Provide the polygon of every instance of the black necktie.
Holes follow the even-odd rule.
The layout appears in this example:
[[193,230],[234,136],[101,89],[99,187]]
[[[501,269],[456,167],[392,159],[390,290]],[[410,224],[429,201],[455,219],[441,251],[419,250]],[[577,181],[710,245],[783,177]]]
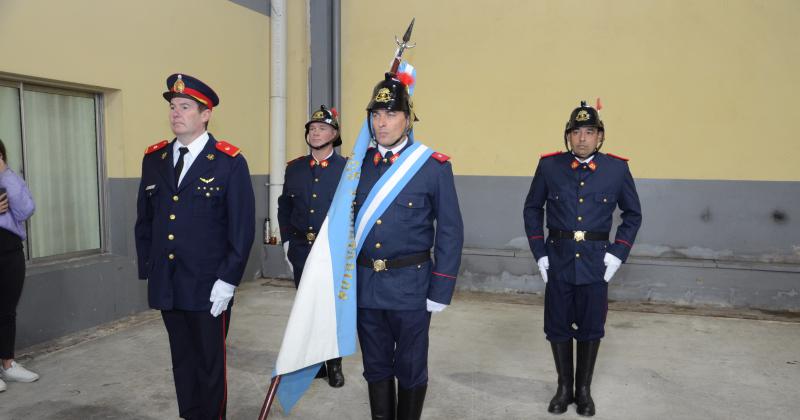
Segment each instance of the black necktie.
[[184,155],[189,152],[187,147],[180,147],[179,152],[180,154],[177,162],[174,168],[175,172],[176,188],[179,184],[179,180],[184,164]]
[[385,155],[384,156],[384,161],[388,164],[394,163],[391,160],[393,156],[394,155],[392,151],[387,151]]

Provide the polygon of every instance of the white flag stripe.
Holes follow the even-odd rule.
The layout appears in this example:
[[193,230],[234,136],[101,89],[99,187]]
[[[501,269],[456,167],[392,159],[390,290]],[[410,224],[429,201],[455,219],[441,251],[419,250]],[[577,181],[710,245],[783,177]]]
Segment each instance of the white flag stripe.
[[276,363],[276,373],[280,376],[339,356],[336,319],[335,314],[332,261],[328,244],[329,240],[328,218],[323,223],[316,240],[307,259],[318,263],[305,265],[285,332],[282,345]]
[[365,234],[364,230],[369,220],[386,197],[420,157],[428,150],[428,147],[418,142],[419,147],[405,160],[394,174],[386,182],[374,197],[369,206],[364,212],[359,224],[356,235],[356,243],[360,243],[361,237]]

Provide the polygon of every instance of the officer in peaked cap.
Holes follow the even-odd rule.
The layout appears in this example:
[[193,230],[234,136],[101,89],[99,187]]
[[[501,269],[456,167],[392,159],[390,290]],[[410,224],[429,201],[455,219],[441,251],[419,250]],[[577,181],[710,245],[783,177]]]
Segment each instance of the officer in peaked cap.
[[[427,359],[431,313],[443,310],[451,301],[460,264],[463,241],[463,227],[451,164],[445,154],[433,152],[422,164],[382,214],[378,215],[366,236],[357,260],[357,288],[358,302],[357,329],[363,357],[364,376],[368,384],[370,406],[373,419],[395,419],[420,419],[428,380]],[[354,207],[355,214],[359,214],[370,193],[379,181],[415,142],[410,133],[415,116],[407,88],[398,78],[389,72],[375,87],[367,109],[370,130],[376,145],[368,149],[362,163]]]
[[[606,318],[608,283],[629,254],[642,220],[640,202],[626,158],[600,152],[606,131],[597,110],[583,102],[570,115],[563,137],[568,151],[541,155],[524,207],[524,223],[530,246],[545,284],[545,311],[544,330],[550,342],[558,376],[557,392],[549,404],[548,411],[557,414],[565,412],[569,404],[576,402],[578,415],[593,416],[596,410],[590,392],[591,381]],[[613,242],[609,242],[613,213],[618,206],[621,211],[622,222],[616,229]],[[573,340],[577,341],[577,372],[573,368]],[[545,238],[545,209],[548,231]]]
[[206,130],[213,109],[219,105],[219,97],[208,85],[186,74],[173,74],[167,78],[167,91],[162,94],[169,103],[169,119],[175,138],[171,141],[164,140],[148,147],[143,158],[141,183],[138,192],[135,232],[139,278],[148,280],[148,299],[150,307],[161,311],[169,338],[180,417],[190,419],[226,418],[226,392],[225,339],[229,326],[233,295],[242,278],[255,235],[254,193],[246,160],[237,147],[224,141],[218,141]]
[[[288,162],[285,174],[285,181],[281,195],[278,199],[278,217],[283,245],[288,263],[293,273],[296,288],[299,285],[306,260],[330,206],[347,160],[336,152],[335,147],[341,145],[338,117],[335,109],[328,109],[324,104],[311,115],[305,126],[305,141],[312,152]],[[328,377],[329,385],[337,388],[344,385],[344,378],[341,365],[341,357],[327,361],[321,368],[318,377]]]

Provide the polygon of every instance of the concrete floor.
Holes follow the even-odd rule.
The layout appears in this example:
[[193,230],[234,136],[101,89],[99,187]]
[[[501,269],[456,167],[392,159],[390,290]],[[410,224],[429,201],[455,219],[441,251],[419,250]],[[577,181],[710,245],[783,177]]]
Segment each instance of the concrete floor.
[[[795,319],[771,316],[776,320],[725,318],[726,312],[712,311],[716,316],[640,312],[641,305],[613,305],[607,320],[607,336],[600,349],[593,387],[598,419],[755,419],[795,418],[800,409],[797,387],[800,382],[800,323]],[[545,410],[555,388],[555,376],[550,349],[543,336],[541,298],[536,296],[471,294],[460,293],[450,308],[434,317],[431,328],[430,383],[423,419],[577,419],[573,406],[563,416],[550,416]],[[177,413],[166,334],[158,313],[151,311],[126,320],[25,350],[20,360],[43,377],[33,384],[10,383],[7,391],[0,394],[0,419],[70,420],[109,419],[177,419]],[[261,406],[294,293],[288,283],[264,280],[243,285],[238,295],[228,339],[229,419],[255,419]],[[284,416],[276,403],[270,418],[319,419],[369,419],[366,384],[361,375],[360,353],[344,359],[347,382],[342,389],[332,389],[318,379],[290,416]]]

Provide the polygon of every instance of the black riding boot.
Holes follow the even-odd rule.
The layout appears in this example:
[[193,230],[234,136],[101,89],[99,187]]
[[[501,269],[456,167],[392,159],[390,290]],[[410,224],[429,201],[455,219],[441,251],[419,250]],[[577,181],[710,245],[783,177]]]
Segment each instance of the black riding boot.
[[395,420],[396,402],[396,395],[394,377],[380,382],[368,383],[369,399],[370,403],[371,415],[372,420]]
[[407,389],[398,386],[397,420],[419,420],[421,415],[426,394],[427,385],[420,385],[416,387]]
[[337,358],[326,361],[327,367],[328,381],[330,386],[336,388],[342,387],[345,382],[342,369],[341,358]]
[[600,340],[580,342],[577,343],[577,368],[575,380],[576,384],[575,397],[577,408],[577,414],[585,416],[593,416],[595,413],[595,406],[592,398],[590,389],[593,373],[600,343]]
[[573,341],[571,338],[567,341],[559,343],[551,343],[552,351],[558,376],[558,383],[557,392],[551,400],[547,411],[554,414],[561,414],[567,411],[567,407],[574,401],[573,386],[574,382],[573,371]]

